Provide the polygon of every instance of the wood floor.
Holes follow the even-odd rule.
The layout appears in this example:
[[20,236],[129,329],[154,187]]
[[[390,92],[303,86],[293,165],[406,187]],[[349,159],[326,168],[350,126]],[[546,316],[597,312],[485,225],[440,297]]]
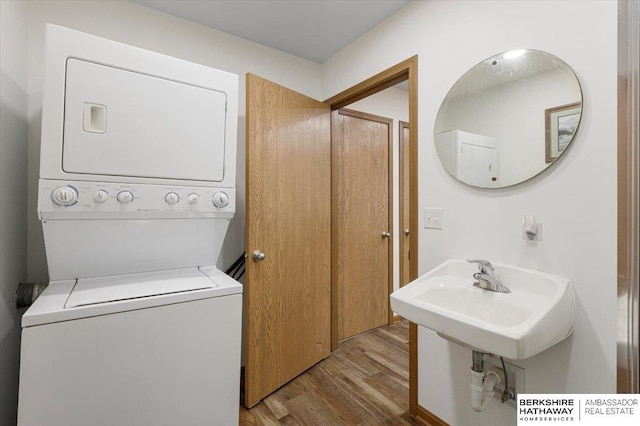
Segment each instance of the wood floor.
[[408,412],[408,323],[404,321],[398,324],[380,327],[341,342],[336,352],[262,401],[250,410],[240,407],[240,425],[327,425],[331,426],[348,425],[415,425],[419,424]]

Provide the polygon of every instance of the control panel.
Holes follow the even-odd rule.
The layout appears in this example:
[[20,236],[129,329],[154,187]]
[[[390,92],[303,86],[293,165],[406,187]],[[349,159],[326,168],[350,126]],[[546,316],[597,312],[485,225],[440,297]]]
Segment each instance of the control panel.
[[39,204],[38,209],[43,219],[48,218],[71,218],[82,217],[91,218],[104,217],[109,218],[142,217],[232,217],[235,210],[235,188],[188,187],[156,185],[71,181],[39,180]]

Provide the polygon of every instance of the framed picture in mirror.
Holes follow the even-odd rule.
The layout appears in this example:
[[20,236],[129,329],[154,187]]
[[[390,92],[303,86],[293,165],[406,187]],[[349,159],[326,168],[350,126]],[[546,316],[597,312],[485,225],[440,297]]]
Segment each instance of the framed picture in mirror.
[[578,102],[545,109],[545,163],[552,163],[562,153],[572,140],[577,130],[581,116],[582,103]]

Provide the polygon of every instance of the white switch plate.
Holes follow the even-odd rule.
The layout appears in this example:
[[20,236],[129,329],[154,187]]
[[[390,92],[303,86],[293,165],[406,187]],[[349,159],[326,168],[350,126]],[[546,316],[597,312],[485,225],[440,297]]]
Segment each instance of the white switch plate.
[[424,228],[437,229],[443,229],[444,213],[444,209],[440,208],[424,208]]

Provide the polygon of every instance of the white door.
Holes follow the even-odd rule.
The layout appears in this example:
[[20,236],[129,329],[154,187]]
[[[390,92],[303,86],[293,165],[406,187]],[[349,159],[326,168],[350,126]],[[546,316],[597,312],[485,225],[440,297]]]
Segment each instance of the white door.
[[457,175],[458,179],[470,185],[482,187],[498,187],[497,160],[497,154],[494,148],[468,144],[460,144],[460,150],[458,158],[458,166]]
[[62,167],[68,173],[179,179],[199,181],[224,181],[225,126],[227,95],[219,91],[72,58],[67,61],[65,92],[65,116]]

